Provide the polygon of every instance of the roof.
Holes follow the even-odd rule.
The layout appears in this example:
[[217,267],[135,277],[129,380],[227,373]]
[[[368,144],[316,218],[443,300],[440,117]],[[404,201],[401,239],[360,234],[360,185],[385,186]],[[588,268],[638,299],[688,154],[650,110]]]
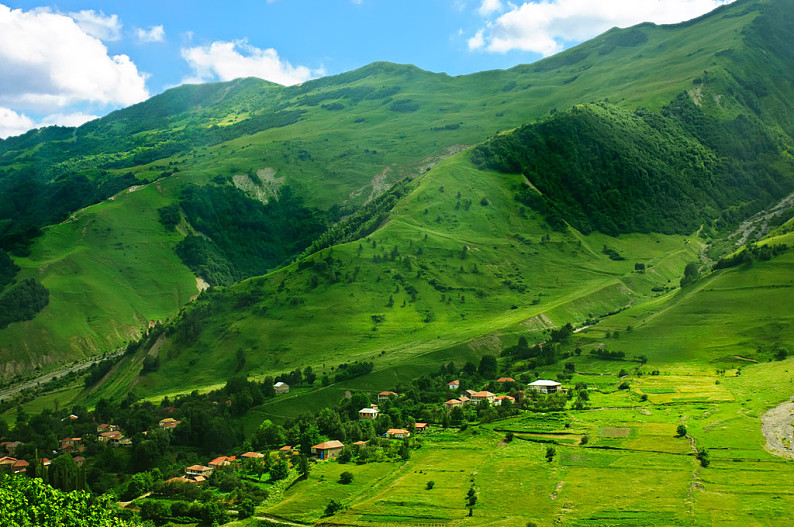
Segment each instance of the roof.
[[385,396],[398,395],[396,392],[388,391],[383,391],[378,394],[380,396]]
[[402,434],[406,434],[410,433],[407,430],[403,429],[388,429],[386,433],[386,434],[391,435]]
[[315,445],[310,448],[318,450],[324,450],[338,448],[344,448],[344,444],[337,440],[332,440]]
[[502,400],[507,399],[513,401],[515,401],[515,398],[511,396],[506,395],[502,395],[495,398],[498,400]]
[[25,467],[29,466],[29,463],[25,460],[17,460],[17,461],[13,463],[13,467]]
[[481,391],[473,394],[472,397],[485,398],[489,397],[493,397],[496,395],[488,391]]
[[122,432],[116,431],[111,431],[109,432],[105,432],[98,434],[102,437],[115,438],[119,438],[123,436]]
[[367,441],[357,441],[353,443],[355,444],[354,445],[362,446],[367,444]]
[[415,428],[425,428],[429,425],[426,423],[421,423],[417,422],[416,424],[415,422]]
[[274,387],[289,386],[285,383],[280,381],[274,384]]
[[3,456],[5,457],[0,457],[0,464],[11,464],[15,463],[18,459],[8,456]]
[[456,404],[460,404],[463,402],[457,399],[451,399],[447,401],[442,404],[446,404],[452,405]]
[[496,381],[501,383],[504,382],[514,382],[516,381],[512,378],[508,377],[501,377]]
[[194,465],[187,467],[186,470],[199,471],[203,471],[212,470],[212,468],[210,467],[205,466],[201,465]]
[[555,381],[549,380],[538,380],[529,384],[529,386],[561,386],[561,383]]
[[279,448],[279,451],[290,451],[292,450],[292,446],[288,445],[286,445]]
[[460,381],[458,380],[454,380],[446,384],[449,386],[450,385],[459,385],[460,383]]
[[241,457],[246,458],[261,458],[266,457],[262,454],[257,452],[246,452],[241,455]]
[[376,413],[380,412],[376,409],[370,408],[364,408],[360,410],[359,409],[359,413]]
[[210,467],[211,466],[216,465],[220,465],[228,461],[231,458],[229,458],[225,456],[221,456],[216,458],[209,462]]

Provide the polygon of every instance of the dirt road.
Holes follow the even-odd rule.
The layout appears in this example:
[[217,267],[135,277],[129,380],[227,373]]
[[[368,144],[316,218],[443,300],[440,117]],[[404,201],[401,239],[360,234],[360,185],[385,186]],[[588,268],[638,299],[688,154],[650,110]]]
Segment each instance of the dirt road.
[[105,359],[118,357],[124,353],[124,347],[119,349],[75,363],[60,368],[33,379],[27,380],[11,386],[0,388],[0,401],[13,397],[20,392],[29,388],[34,388],[38,385],[46,383],[56,377],[60,377],[68,373],[85,370],[92,365]]

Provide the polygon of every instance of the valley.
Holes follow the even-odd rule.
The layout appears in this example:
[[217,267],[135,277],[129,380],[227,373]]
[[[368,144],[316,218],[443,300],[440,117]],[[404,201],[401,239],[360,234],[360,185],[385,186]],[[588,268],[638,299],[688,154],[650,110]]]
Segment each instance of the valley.
[[[385,62],[287,87],[252,78],[176,88],[77,128],[50,127],[0,141],[0,456],[0,511],[25,526],[26,512],[1,505],[34,498],[48,514],[96,517],[99,526],[305,526],[788,525],[794,501],[792,438],[794,383],[794,51],[786,44],[794,25],[791,0],[736,1],[686,23],[616,29],[537,63],[455,77]],[[60,492],[91,491],[72,500]]]

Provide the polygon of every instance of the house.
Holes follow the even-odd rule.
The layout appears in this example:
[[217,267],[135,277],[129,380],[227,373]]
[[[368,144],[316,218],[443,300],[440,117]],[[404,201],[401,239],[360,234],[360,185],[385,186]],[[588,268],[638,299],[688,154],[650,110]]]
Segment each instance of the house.
[[5,456],[0,458],[0,473],[7,472],[13,472],[13,465],[18,461],[15,457]]
[[332,459],[338,456],[344,447],[344,446],[340,441],[335,440],[329,441],[318,444],[311,447],[311,453],[317,455],[321,459]]
[[64,452],[72,452],[78,450],[82,446],[81,437],[77,437],[73,438],[68,437],[59,441],[60,445],[60,450]]
[[26,460],[18,460],[13,463],[11,470],[13,474],[18,474],[25,473],[29,464]]
[[447,409],[448,410],[450,410],[455,407],[460,407],[464,404],[462,400],[456,399],[451,399],[443,403]]
[[469,404],[471,403],[471,399],[465,395],[458,398],[458,400],[463,404]]
[[459,388],[460,382],[459,380],[454,380],[446,384],[449,390],[456,390]]
[[165,418],[159,421],[159,427],[162,429],[175,429],[182,421],[171,418]]
[[79,466],[82,466],[85,462],[85,458],[82,456],[76,456],[73,458],[75,463]]
[[476,391],[469,389],[465,390],[465,392],[469,398],[473,397],[473,395],[477,393]]
[[421,423],[417,422],[414,427],[416,432],[418,433],[426,431],[429,427],[428,423]]
[[0,443],[0,447],[4,448],[8,455],[12,456],[16,454],[16,449],[20,446],[25,444],[19,441],[5,441]]
[[390,391],[383,391],[378,394],[378,402],[380,403],[388,399],[393,396],[397,398],[398,394],[394,392]]
[[98,441],[114,446],[119,446],[128,445],[132,442],[127,438],[119,431],[112,431],[110,432],[106,432],[100,433],[98,437]]
[[210,461],[208,465],[214,469],[216,469],[222,466],[228,466],[236,458],[232,457],[220,456]]
[[274,384],[274,389],[276,394],[285,394],[289,392],[289,385],[283,382],[279,381]]
[[529,384],[528,386],[530,389],[543,394],[551,394],[560,391],[561,387],[561,383],[555,381],[547,380],[538,380]]
[[402,439],[410,437],[410,431],[403,429],[388,429],[384,435],[391,438]]
[[482,401],[486,401],[489,405],[493,404],[496,395],[488,391],[479,391],[481,392],[476,392],[471,396],[471,400],[472,404],[477,404]]
[[241,458],[248,459],[255,459],[264,458],[265,456],[264,454],[256,452],[246,452],[241,455]]
[[44,457],[46,458],[42,458],[38,461],[45,467],[51,466],[50,465],[52,461],[48,458]]
[[96,430],[98,434],[104,432],[108,432],[119,431],[120,429],[118,425],[112,424],[103,423],[103,424],[98,425]]
[[290,453],[292,453],[293,447],[289,445],[286,445],[279,448],[279,452]]
[[515,382],[515,379],[508,377],[500,377],[496,382],[502,383],[511,382]]
[[494,398],[493,405],[496,406],[501,406],[505,400],[509,401],[512,404],[516,403],[515,402],[515,398],[511,396],[503,395],[502,396],[498,396]]
[[193,465],[185,468],[185,472],[186,476],[195,479],[199,478],[197,477],[207,478],[211,475],[214,470],[212,467],[210,467],[199,465]]
[[362,419],[369,419],[373,420],[377,418],[379,411],[373,408],[362,408],[359,412],[359,417]]

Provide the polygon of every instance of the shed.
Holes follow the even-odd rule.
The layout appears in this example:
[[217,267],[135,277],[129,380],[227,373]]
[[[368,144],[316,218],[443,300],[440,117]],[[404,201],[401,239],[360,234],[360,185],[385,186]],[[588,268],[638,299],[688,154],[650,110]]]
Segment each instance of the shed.
[[549,380],[536,380],[528,385],[530,389],[535,391],[539,393],[548,394],[555,393],[559,391],[561,387],[561,383],[555,381]]

